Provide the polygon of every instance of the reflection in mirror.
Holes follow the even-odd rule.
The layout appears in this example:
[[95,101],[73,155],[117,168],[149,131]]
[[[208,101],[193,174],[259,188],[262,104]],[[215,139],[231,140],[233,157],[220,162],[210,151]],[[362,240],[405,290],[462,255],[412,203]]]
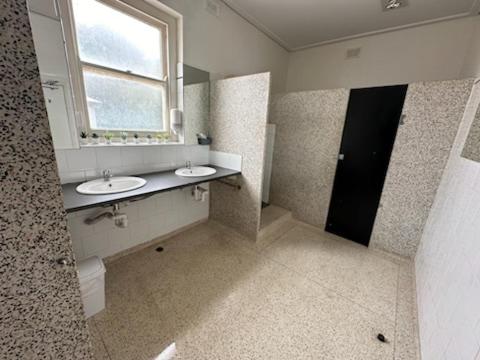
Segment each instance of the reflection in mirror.
[[463,157],[473,161],[480,162],[480,104],[477,109],[475,117],[472,124],[466,141],[463,149],[462,156]]
[[210,111],[209,96],[209,82],[210,74],[207,72],[184,64],[183,71],[183,81],[184,87],[183,91],[184,113],[184,141],[186,145],[198,144],[197,134],[208,134],[208,123]]

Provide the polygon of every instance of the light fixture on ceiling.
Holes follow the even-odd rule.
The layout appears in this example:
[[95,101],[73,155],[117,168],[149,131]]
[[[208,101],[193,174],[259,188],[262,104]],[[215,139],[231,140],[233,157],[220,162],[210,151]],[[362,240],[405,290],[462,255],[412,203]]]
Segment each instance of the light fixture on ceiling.
[[404,7],[407,5],[407,1],[405,0],[382,0],[384,11],[394,10],[399,8]]

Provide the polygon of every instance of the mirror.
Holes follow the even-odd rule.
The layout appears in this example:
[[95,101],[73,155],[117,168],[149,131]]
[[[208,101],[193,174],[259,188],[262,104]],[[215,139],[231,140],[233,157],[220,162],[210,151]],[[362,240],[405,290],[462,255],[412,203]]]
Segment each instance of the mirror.
[[210,112],[210,102],[209,98],[210,86],[210,74],[207,72],[188,65],[184,64],[183,69],[183,104],[184,108],[183,112],[184,126],[184,144],[189,145],[198,144],[197,134],[203,134],[208,135],[208,123]]

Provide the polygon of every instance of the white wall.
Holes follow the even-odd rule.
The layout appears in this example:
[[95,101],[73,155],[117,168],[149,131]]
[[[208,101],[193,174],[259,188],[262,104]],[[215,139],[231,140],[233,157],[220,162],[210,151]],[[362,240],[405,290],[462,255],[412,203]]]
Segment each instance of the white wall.
[[[83,222],[86,217],[105,209],[97,208],[71,213],[68,217],[68,224],[77,260],[95,255],[102,257],[113,255],[121,251],[169,233],[185,226],[207,218],[209,214],[209,201],[201,202],[195,201],[191,195],[191,187],[159,194],[146,199],[130,203],[121,203],[121,212],[128,213],[129,227],[125,229],[115,227],[112,220],[106,219],[94,225],[85,225]],[[99,177],[103,169],[110,168],[115,175],[130,175],[176,168],[184,165],[186,160],[190,160],[194,165],[209,163],[209,147],[197,145],[188,146],[178,145],[152,145],[150,146],[105,146],[87,147],[77,150],[56,150],[57,163],[62,183],[77,182]]]
[[[290,56],[287,80],[287,92],[328,88],[351,88],[408,83],[421,81],[457,79],[472,76],[479,70],[480,48],[479,42],[480,34],[478,17],[470,17],[381,34],[313,48],[293,53]],[[346,49],[362,47],[360,58],[346,59]],[[466,55],[473,44],[478,51],[471,50],[471,59],[466,67]],[[474,30],[477,30],[477,38],[472,38]],[[476,63],[474,53],[478,55]]]
[[184,17],[184,62],[190,65],[212,73],[217,77],[244,75],[270,71],[272,75],[272,92],[281,92],[285,90],[285,85],[289,53],[230,9],[230,8],[220,1],[221,13],[218,18],[207,12],[204,8],[205,0],[161,0],[161,2],[181,13]]
[[478,83],[466,111],[466,115],[462,122],[425,229],[416,257],[416,269],[419,324],[422,360],[453,359],[480,360],[480,313],[478,309],[480,298],[480,164],[460,157],[461,152],[471,123],[480,100],[480,87]]
[[[92,256],[107,257],[167,234],[198,221],[207,220],[209,211],[209,201],[200,202],[194,200],[191,194],[191,187],[183,189],[161,193],[140,201],[120,204],[120,212],[127,214],[129,223],[127,228],[121,228],[115,227],[112,220],[105,219],[94,225],[88,225],[84,223],[85,218],[107,209],[103,208],[94,208],[68,214],[67,220],[69,231],[72,236],[73,248],[77,261]],[[201,187],[208,188],[209,184],[203,184]]]

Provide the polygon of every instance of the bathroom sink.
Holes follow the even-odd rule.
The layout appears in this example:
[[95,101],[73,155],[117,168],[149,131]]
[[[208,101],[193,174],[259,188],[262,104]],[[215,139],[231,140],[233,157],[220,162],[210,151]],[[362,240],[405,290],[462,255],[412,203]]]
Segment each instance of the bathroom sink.
[[107,180],[103,179],[103,178],[90,181],[83,183],[76,187],[76,191],[82,194],[96,195],[109,194],[124,192],[140,188],[146,184],[146,180],[142,178],[136,177],[127,176],[123,177],[112,177]]
[[181,176],[186,177],[200,177],[212,175],[216,173],[216,169],[210,167],[200,166],[192,166],[194,167],[177,169],[174,174]]

